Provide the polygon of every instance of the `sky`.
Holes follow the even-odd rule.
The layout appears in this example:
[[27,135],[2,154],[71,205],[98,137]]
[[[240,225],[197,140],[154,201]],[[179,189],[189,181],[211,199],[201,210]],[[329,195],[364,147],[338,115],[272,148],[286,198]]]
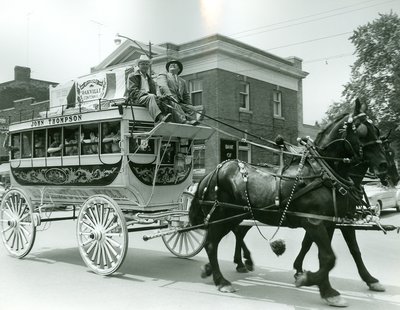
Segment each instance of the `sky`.
[[0,83],[14,79],[14,66],[28,66],[32,69],[31,78],[62,83],[83,75],[90,73],[90,68],[98,64],[118,47],[114,43],[115,34],[119,33],[139,41],[157,44],[168,42],[179,44],[191,41],[217,33],[228,36],[281,57],[295,56],[303,60],[303,70],[310,73],[303,82],[303,113],[304,123],[313,124],[323,118],[328,106],[341,100],[342,86],[350,80],[351,65],[355,62],[354,47],[349,40],[353,31],[358,27],[379,18],[379,13],[400,12],[400,0],[180,0],[12,0],[0,0],[1,9],[0,16]]

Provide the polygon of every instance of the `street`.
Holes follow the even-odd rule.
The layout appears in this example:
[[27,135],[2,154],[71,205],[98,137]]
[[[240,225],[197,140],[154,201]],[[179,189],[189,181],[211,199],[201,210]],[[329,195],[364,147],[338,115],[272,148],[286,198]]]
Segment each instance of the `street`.
[[[299,250],[304,233],[301,229],[280,228],[276,238],[285,239],[287,251],[280,257],[276,257],[265,240],[260,235],[255,227],[250,230],[245,240],[252,254],[256,270],[246,274],[238,274],[233,263],[234,238],[232,233],[223,239],[220,245],[219,254],[221,270],[226,278],[239,290],[231,294],[220,293],[214,285],[211,277],[204,279],[200,278],[200,267],[207,262],[205,250],[192,259],[179,259],[170,254],[160,238],[146,242],[141,239],[145,232],[133,233],[129,235],[129,251],[122,266],[113,276],[103,277],[95,274],[88,269],[80,257],[77,246],[74,221],[53,222],[50,226],[40,226],[36,238],[32,251],[28,256],[20,260],[8,255],[2,244],[0,248],[0,309],[16,310],[25,309],[99,309],[217,309],[221,307],[232,310],[237,309],[332,309],[323,302],[316,287],[295,288],[294,283],[292,263]],[[400,269],[398,265],[400,254],[400,236],[394,230],[386,235],[379,231],[358,231],[357,236],[365,263],[371,274],[380,280],[387,290],[382,293],[369,291],[367,286],[359,277],[354,263],[340,232],[336,230],[333,240],[333,247],[337,257],[336,265],[330,275],[331,284],[335,289],[339,290],[348,303],[350,309],[374,310],[379,309],[400,309]],[[400,227],[400,214],[391,209],[382,213],[382,224],[391,224]],[[305,269],[314,271],[318,267],[317,252],[313,245],[304,265]],[[259,227],[264,236],[270,238],[275,231],[276,227]]]

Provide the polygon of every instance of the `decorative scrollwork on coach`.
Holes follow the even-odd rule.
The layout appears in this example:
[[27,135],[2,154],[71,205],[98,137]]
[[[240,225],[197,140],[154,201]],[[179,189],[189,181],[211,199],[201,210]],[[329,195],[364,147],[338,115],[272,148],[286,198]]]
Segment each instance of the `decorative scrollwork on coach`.
[[114,164],[90,165],[74,166],[52,167],[38,167],[16,168],[12,168],[11,171],[16,181],[22,185],[58,185],[81,186],[89,186],[110,185],[115,179],[120,171],[122,159],[120,161]]
[[[158,168],[157,173],[155,185],[174,185],[179,184],[185,181],[189,175],[192,167],[190,163],[190,165],[184,165],[184,169],[178,173],[173,165],[163,165]],[[136,177],[143,183],[147,185],[152,185],[154,177],[156,166],[155,164],[142,164],[134,163],[130,161],[129,164],[131,170]]]

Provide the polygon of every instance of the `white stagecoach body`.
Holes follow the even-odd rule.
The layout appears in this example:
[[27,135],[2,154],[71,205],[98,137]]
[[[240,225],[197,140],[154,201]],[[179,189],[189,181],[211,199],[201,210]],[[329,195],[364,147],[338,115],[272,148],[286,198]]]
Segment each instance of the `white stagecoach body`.
[[[175,230],[188,224],[186,203],[191,197],[189,192],[185,197],[185,191],[192,183],[193,162],[192,151],[195,140],[207,140],[214,131],[209,127],[170,123],[154,123],[145,106],[125,106],[126,83],[130,68],[123,68],[112,71],[97,73],[56,87],[50,91],[50,108],[36,116],[10,123],[8,145],[10,152],[10,189],[6,192],[0,208],[2,235],[3,242],[10,254],[21,258],[28,254],[34,243],[37,226],[44,222],[72,219],[77,219],[77,233],[79,250],[86,264],[97,273],[105,275],[115,272],[123,262],[127,249],[128,232],[153,229],[167,229],[168,233],[160,234],[169,250],[177,256],[188,257],[195,255],[201,249],[205,235],[190,240],[192,232],[181,234]],[[66,206],[73,206],[73,216],[56,218],[46,215],[51,211],[65,210]],[[132,225],[143,225],[135,229]],[[143,228],[148,223],[151,227]]]

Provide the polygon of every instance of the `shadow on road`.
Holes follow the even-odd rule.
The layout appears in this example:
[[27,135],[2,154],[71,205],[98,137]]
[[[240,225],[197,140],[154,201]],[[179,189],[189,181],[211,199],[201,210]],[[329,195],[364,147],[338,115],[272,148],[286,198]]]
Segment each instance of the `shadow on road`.
[[[206,298],[207,294],[218,295],[235,298],[264,301],[292,306],[296,309],[332,309],[321,300],[316,286],[298,288],[294,287],[293,271],[284,270],[267,267],[259,267],[253,272],[245,274],[237,273],[232,262],[220,260],[220,265],[223,275],[239,290],[232,294],[220,293],[214,285],[211,277],[204,279],[200,279],[200,267],[207,262],[204,257],[195,257],[191,259],[182,259],[172,256],[168,253],[144,249],[130,248],[120,270],[111,276],[114,280],[120,280],[122,285],[126,286],[129,281],[141,282],[159,287],[204,293]],[[386,286],[387,291],[383,293],[370,292],[366,285],[358,279],[352,280],[343,278],[331,277],[332,286],[339,290],[351,306],[362,310],[377,309],[393,310],[400,308],[400,286]],[[77,248],[67,248],[65,249],[50,249],[30,254],[26,259],[36,263],[54,264],[61,263],[77,265],[82,267],[82,273],[90,270],[85,265],[80,256]],[[99,281],[105,281],[103,277],[99,276]]]

